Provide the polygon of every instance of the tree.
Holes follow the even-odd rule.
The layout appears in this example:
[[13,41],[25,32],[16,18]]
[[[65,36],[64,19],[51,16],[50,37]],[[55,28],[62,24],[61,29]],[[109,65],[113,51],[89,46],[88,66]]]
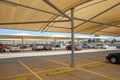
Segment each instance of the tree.
[[112,39],[111,43],[113,43],[113,45],[116,41],[116,39]]
[[90,37],[88,40],[88,43],[91,43],[93,41]]
[[[96,44],[97,42],[101,42],[101,39],[99,38],[95,38],[95,40]],[[95,35],[95,37],[99,37],[99,35]]]

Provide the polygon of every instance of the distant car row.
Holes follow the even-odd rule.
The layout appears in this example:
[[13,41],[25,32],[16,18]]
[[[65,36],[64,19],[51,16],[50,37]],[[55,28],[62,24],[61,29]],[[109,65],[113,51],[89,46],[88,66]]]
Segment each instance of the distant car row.
[[[19,45],[8,45],[0,44],[0,52],[4,52],[8,51],[13,52],[18,51],[22,51],[22,50],[27,48],[27,46]],[[32,50],[52,50],[52,49],[51,45],[47,44],[32,44],[31,46]]]
[[[80,45],[74,45],[74,50],[81,50],[83,48],[88,48],[101,49],[107,49],[108,47],[109,46],[101,43],[99,44],[83,44],[79,46]],[[66,50],[71,50],[72,49],[72,45],[67,45],[66,48]]]
[[2,44],[0,44],[0,52],[11,51],[11,52],[16,51],[21,51],[21,50],[20,46],[14,45],[9,46]]
[[108,47],[109,46],[103,43],[98,43],[96,44],[82,44],[81,47],[84,48],[89,48],[100,49],[100,48],[103,49],[107,49]]

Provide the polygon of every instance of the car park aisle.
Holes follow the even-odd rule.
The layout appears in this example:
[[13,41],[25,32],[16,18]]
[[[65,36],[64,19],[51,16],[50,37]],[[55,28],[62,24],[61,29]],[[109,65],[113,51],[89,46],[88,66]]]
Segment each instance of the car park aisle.
[[[0,60],[0,67],[1,65],[0,74],[0,80],[17,80],[25,78],[27,79],[34,80],[38,80],[38,78],[44,80],[78,80],[82,79],[87,80],[120,80],[120,71],[119,69],[120,65],[111,64],[105,59],[105,55],[108,53],[104,51],[105,52],[95,52],[83,54],[75,54],[75,63],[76,65],[74,69],[76,69],[76,71],[52,76],[47,76],[48,73],[54,72],[58,72],[60,70],[69,70],[71,69],[70,64],[70,55],[65,55],[47,56],[43,56],[45,57],[39,56],[35,57],[21,58],[1,59]],[[94,65],[99,63],[105,65],[91,68],[88,69],[84,67]],[[32,73],[29,71],[30,69],[32,72]],[[87,78],[86,76],[87,74]],[[23,64],[25,65],[22,65]],[[26,66],[28,67],[25,67]]]

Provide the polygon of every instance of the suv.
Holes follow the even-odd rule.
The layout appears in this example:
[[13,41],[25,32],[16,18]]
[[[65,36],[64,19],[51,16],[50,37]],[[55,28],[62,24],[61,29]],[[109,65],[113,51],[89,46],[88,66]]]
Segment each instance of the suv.
[[108,60],[113,64],[120,63],[120,52],[116,53],[112,53],[107,55],[106,58]]
[[6,50],[7,48],[8,50],[8,46],[4,45],[5,44],[0,44],[0,52],[5,52]]

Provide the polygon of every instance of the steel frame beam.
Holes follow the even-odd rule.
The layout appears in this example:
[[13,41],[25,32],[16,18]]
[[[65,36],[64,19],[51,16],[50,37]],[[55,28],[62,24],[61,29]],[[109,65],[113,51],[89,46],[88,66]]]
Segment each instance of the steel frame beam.
[[[118,3],[105,10],[101,12],[89,19],[87,20],[89,21],[101,15],[114,8],[118,6],[119,4],[120,6],[120,3]],[[76,28],[88,22],[86,21],[82,23],[74,27]]]
[[[87,0],[83,2],[72,7],[71,9],[83,4],[94,0]],[[67,11],[68,11],[68,10],[67,9]]]
[[48,11],[36,8],[26,5],[21,4],[14,2],[6,0],[0,0],[2,2],[3,2],[14,5],[26,8],[34,10],[43,12],[55,15],[65,17],[64,15],[55,13]]
[[[96,22],[97,21],[85,20],[85,19],[81,19],[81,18],[74,18],[75,20],[79,20],[79,21],[86,21],[86,22],[95,23],[95,24],[99,24],[99,25],[105,25],[106,27],[111,27],[112,25],[114,27],[120,28],[120,26],[117,25],[113,25],[113,24],[107,24],[108,23]],[[66,27],[59,27],[59,26],[48,26],[48,25],[46,25],[47,27],[64,28],[64,29],[67,29]],[[42,30],[43,31],[46,27],[44,27]],[[68,29],[70,29],[68,28]]]
[[109,32],[103,31],[98,31],[100,32],[109,33],[113,34],[117,34],[120,35],[120,33]]
[[107,28],[108,27],[104,27],[104,28],[97,30],[89,34],[93,34],[97,32]]
[[71,18],[63,12],[52,3],[48,0],[42,0],[49,5],[49,6],[53,8],[60,13],[66,17],[71,20]]
[[[105,29],[109,27],[110,26],[105,26],[104,28],[97,30],[91,33],[92,34],[96,33],[97,32]],[[112,22],[112,23],[116,23],[117,22]],[[117,27],[120,28],[120,26]],[[113,26],[116,27],[118,26]],[[118,22],[120,21],[116,21]]]
[[4,23],[0,23],[0,25],[10,25],[23,24],[29,24],[42,23],[48,23],[61,22],[70,22],[70,20],[55,20],[53,21],[37,21],[25,22],[10,22]]
[[[94,0],[88,0],[84,2],[83,2],[72,7],[73,8],[77,7],[78,6],[88,2],[92,1]],[[49,23],[45,26],[44,27],[41,31],[43,32],[44,31],[46,27],[49,27],[47,26],[51,23]],[[69,9],[64,12],[67,12],[69,10],[71,9]],[[56,17],[54,19],[58,17],[56,15]]]
[[[42,12],[50,13],[50,14],[54,14],[54,15],[63,16],[65,15],[57,14],[52,12],[46,11],[45,10],[41,10],[41,9],[34,8],[26,5],[23,5],[23,4],[15,3],[16,2],[8,1],[8,0],[1,0],[2,2],[5,2],[10,4],[17,5],[17,6],[25,7],[25,8],[33,9],[33,10],[42,11]],[[85,20],[85,19],[75,18],[76,20],[86,21],[86,22],[92,22],[92,23],[100,24],[100,25],[115,26],[115,27],[120,27],[120,26],[117,26],[117,25],[111,25],[111,24],[101,23],[102,22],[90,21],[90,20]],[[104,11],[105,12],[115,7],[120,4],[120,3],[118,3],[110,8]],[[20,22],[21,24],[29,24],[30,23],[31,24],[31,23],[39,23],[39,22],[26,22],[25,23],[24,22],[22,23],[22,22]],[[87,1],[80,4],[86,3],[86,2],[92,1],[92,0],[87,0]],[[99,15],[104,14],[102,12]],[[48,23],[48,22],[45,22],[43,21],[43,23]],[[97,15],[93,17],[97,17]],[[79,5],[74,6],[75,7]],[[1,23],[0,24],[1,25]],[[41,22],[40,22],[41,23]],[[50,22],[51,23],[51,22]],[[14,24],[14,23],[13,24]],[[19,23],[18,23],[19,24]],[[4,24],[3,25],[4,25]]]
[[106,25],[107,27],[112,26],[116,27],[120,27],[120,26],[111,24],[103,23],[94,21],[82,19],[80,18],[74,18],[75,20],[86,21],[84,22],[89,22],[101,25]]
[[59,28],[67,29],[71,29],[71,28],[59,26],[49,26],[47,27]]

